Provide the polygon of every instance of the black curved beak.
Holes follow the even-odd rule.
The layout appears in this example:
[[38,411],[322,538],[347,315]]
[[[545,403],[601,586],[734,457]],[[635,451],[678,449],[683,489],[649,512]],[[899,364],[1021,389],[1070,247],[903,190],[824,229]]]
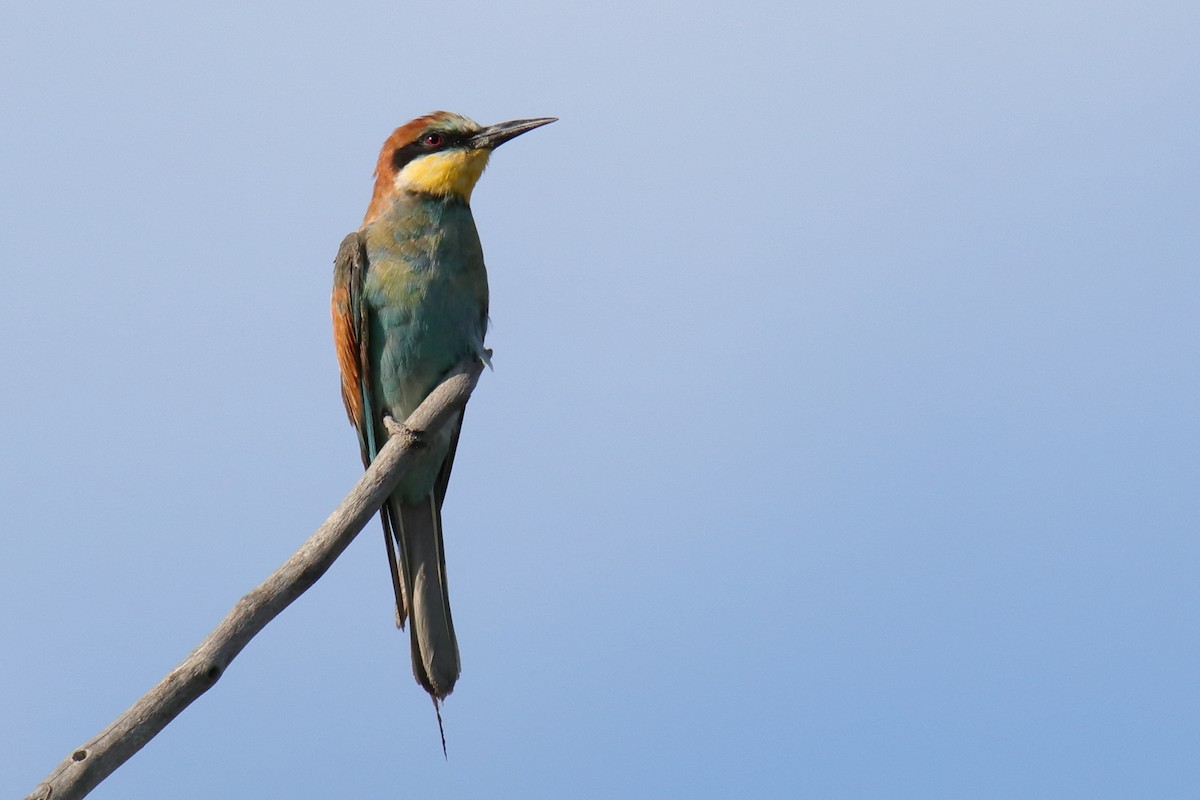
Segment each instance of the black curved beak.
[[515,120],[501,123],[487,127],[471,136],[470,143],[473,148],[484,149],[493,149],[506,142],[522,134],[547,124],[557,121],[556,117]]

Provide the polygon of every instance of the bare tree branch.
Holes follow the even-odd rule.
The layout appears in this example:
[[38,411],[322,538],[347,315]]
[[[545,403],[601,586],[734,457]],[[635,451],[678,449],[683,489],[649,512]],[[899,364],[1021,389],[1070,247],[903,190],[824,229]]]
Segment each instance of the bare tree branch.
[[74,751],[25,800],[75,800],[82,798],[145,745],[191,703],[216,683],[230,663],[254,636],[321,577],[381,506],[428,437],[441,429],[470,398],[483,364],[473,357],[452,371],[402,426],[389,426],[394,433],[348,496],[307,541],[281,567],[239,601],[220,624],[175,669],[95,737]]

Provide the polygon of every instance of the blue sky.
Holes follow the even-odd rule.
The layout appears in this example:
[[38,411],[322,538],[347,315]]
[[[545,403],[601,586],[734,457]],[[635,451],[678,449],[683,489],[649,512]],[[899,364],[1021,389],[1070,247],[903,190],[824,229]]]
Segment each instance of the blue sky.
[[7,8],[0,31],[0,218],[6,290],[0,293],[0,643],[0,794],[19,797],[158,680],[322,521],[359,475],[357,447],[340,402],[326,306],[334,252],[365,211],[378,146],[397,124],[441,107],[487,122],[550,114],[562,120],[500,149],[473,199],[491,273],[494,363],[472,399],[445,513],[449,576],[465,672],[445,711],[449,761],[443,761],[432,708],[410,675],[406,639],[391,628],[390,588],[378,526],[373,522],[320,582],[251,643],[217,686],[92,794],[97,798],[252,796],[1021,798],[1194,797],[1200,784],[1200,600],[1200,401],[1200,9],[1193,3],[531,4],[106,4],[88,9],[54,2]]

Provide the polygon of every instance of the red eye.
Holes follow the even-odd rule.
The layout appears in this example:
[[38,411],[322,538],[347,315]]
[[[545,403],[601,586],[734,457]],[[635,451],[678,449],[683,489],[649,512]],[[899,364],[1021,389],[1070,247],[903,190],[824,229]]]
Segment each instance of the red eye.
[[423,143],[429,147],[440,147],[444,142],[444,137],[439,133],[428,133],[423,138]]

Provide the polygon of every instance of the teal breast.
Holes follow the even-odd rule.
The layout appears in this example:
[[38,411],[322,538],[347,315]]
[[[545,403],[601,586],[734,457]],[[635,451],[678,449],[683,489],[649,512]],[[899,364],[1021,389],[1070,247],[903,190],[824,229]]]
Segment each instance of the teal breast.
[[[488,288],[481,246],[469,205],[458,199],[412,196],[396,203],[386,214],[364,227],[368,264],[363,293],[370,312],[369,355],[375,412],[403,421],[454,366],[473,353],[482,355],[487,320]],[[429,447],[428,457],[410,471],[399,488],[405,502],[414,502],[430,492],[449,445],[450,430]]]

